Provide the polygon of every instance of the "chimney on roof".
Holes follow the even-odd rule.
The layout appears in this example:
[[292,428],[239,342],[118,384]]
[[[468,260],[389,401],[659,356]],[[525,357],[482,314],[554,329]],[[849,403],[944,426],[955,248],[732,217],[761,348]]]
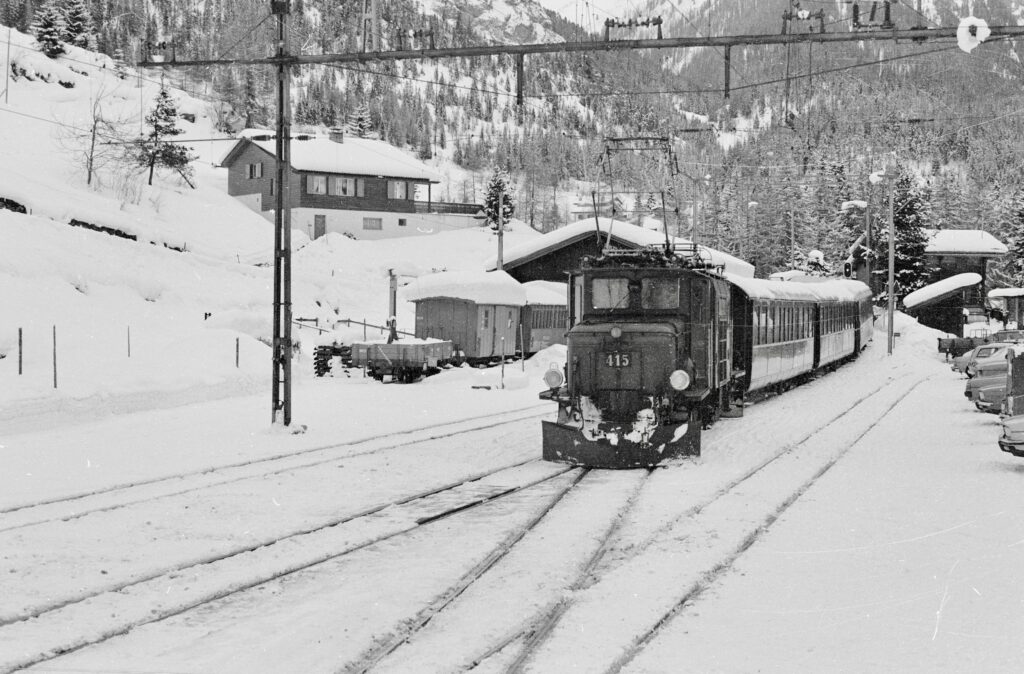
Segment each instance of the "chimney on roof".
[[335,127],[328,130],[329,138],[332,141],[338,143],[344,143],[344,129],[339,127]]

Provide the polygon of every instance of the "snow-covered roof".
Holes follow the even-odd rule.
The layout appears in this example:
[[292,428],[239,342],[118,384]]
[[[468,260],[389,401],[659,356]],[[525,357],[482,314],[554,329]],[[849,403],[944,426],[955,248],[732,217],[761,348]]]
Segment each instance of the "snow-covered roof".
[[567,305],[567,283],[538,280],[527,282],[523,284],[527,294],[527,303],[533,305]]
[[[593,218],[572,223],[517,246],[510,247],[503,252],[503,269],[515,267],[538,258],[552,251],[588,237],[596,238],[596,229],[601,231],[603,240],[607,239],[610,228],[612,241],[631,247],[642,247],[652,245],[662,245],[666,242],[664,233],[636,226],[627,222],[606,218],[599,218],[596,224]],[[742,276],[753,277],[754,273],[753,265],[731,255],[700,245],[700,249],[713,265],[722,265],[727,272]],[[496,257],[492,257],[485,261],[485,268],[492,269],[496,267]],[[672,243],[691,243],[686,239],[670,237]]]
[[769,280],[778,280],[782,281],[789,280],[793,280],[799,277],[805,277],[809,275],[801,270],[791,270],[776,272],[769,275]]
[[[439,174],[401,150],[382,141],[372,139],[347,137],[341,142],[319,137],[308,140],[293,140],[290,144],[291,165],[294,170],[357,175],[400,178],[438,183],[442,179]],[[238,143],[251,142],[271,155],[276,156],[276,140],[253,141],[243,137]],[[225,155],[224,162],[238,147],[236,143]]]
[[1007,246],[988,233],[982,230],[925,230],[930,238],[925,250],[926,254],[959,255],[1005,255],[1008,251]]
[[859,281],[844,279],[829,279],[822,277],[805,277],[809,279],[819,279],[814,282],[795,283],[791,281],[758,279],[738,276],[726,272],[726,278],[753,299],[769,299],[843,301],[851,301],[871,297],[871,292],[867,285]]
[[989,298],[1008,297],[1019,297],[1024,296],[1024,288],[998,288],[989,291],[987,295]]
[[527,302],[527,292],[524,286],[503,271],[450,271],[418,277],[405,287],[404,295],[407,300],[416,301],[434,298],[451,298],[467,300],[480,304],[494,304],[516,306],[524,306]]
[[964,288],[979,284],[983,280],[978,273],[969,272],[955,275],[941,280],[914,291],[904,297],[903,304],[908,309],[920,306],[926,303],[938,300]]

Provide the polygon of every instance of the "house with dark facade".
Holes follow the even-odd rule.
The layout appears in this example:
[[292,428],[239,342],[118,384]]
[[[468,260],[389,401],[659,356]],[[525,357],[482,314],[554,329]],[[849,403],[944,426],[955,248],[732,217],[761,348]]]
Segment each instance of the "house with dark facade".
[[[345,136],[340,130],[333,130],[328,138],[316,137],[291,140],[288,196],[292,228],[303,230],[313,239],[330,232],[343,233],[359,239],[375,239],[426,234],[480,226],[482,206],[476,204],[440,203],[433,200],[432,188],[440,183],[440,175],[397,148],[378,140]],[[276,141],[269,135],[240,138],[219,163],[228,170],[228,193],[272,221],[276,202]]]

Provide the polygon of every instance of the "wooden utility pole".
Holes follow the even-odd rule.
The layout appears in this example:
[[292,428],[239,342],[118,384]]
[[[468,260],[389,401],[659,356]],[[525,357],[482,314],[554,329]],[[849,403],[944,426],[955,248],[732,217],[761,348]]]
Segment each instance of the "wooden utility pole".
[[274,266],[272,366],[272,423],[280,421],[287,427],[291,422],[291,378],[292,352],[291,329],[291,213],[289,205],[290,159],[290,80],[291,56],[288,52],[288,16],[290,12],[290,0],[271,0],[271,11],[277,18],[277,50],[275,60],[277,67],[277,83],[276,172],[274,256]]
[[503,216],[504,194],[504,188],[498,193],[497,233],[497,262],[496,266],[497,270],[503,270],[503,237],[504,225]]

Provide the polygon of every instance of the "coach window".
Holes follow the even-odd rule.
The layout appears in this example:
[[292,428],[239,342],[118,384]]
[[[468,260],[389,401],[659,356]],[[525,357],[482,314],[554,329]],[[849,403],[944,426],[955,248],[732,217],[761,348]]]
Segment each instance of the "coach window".
[[679,287],[677,279],[669,278],[642,278],[641,306],[646,309],[677,309],[679,302]]
[[611,309],[628,307],[629,293],[629,283],[627,278],[595,278],[592,283],[591,292],[591,302],[594,309]]

